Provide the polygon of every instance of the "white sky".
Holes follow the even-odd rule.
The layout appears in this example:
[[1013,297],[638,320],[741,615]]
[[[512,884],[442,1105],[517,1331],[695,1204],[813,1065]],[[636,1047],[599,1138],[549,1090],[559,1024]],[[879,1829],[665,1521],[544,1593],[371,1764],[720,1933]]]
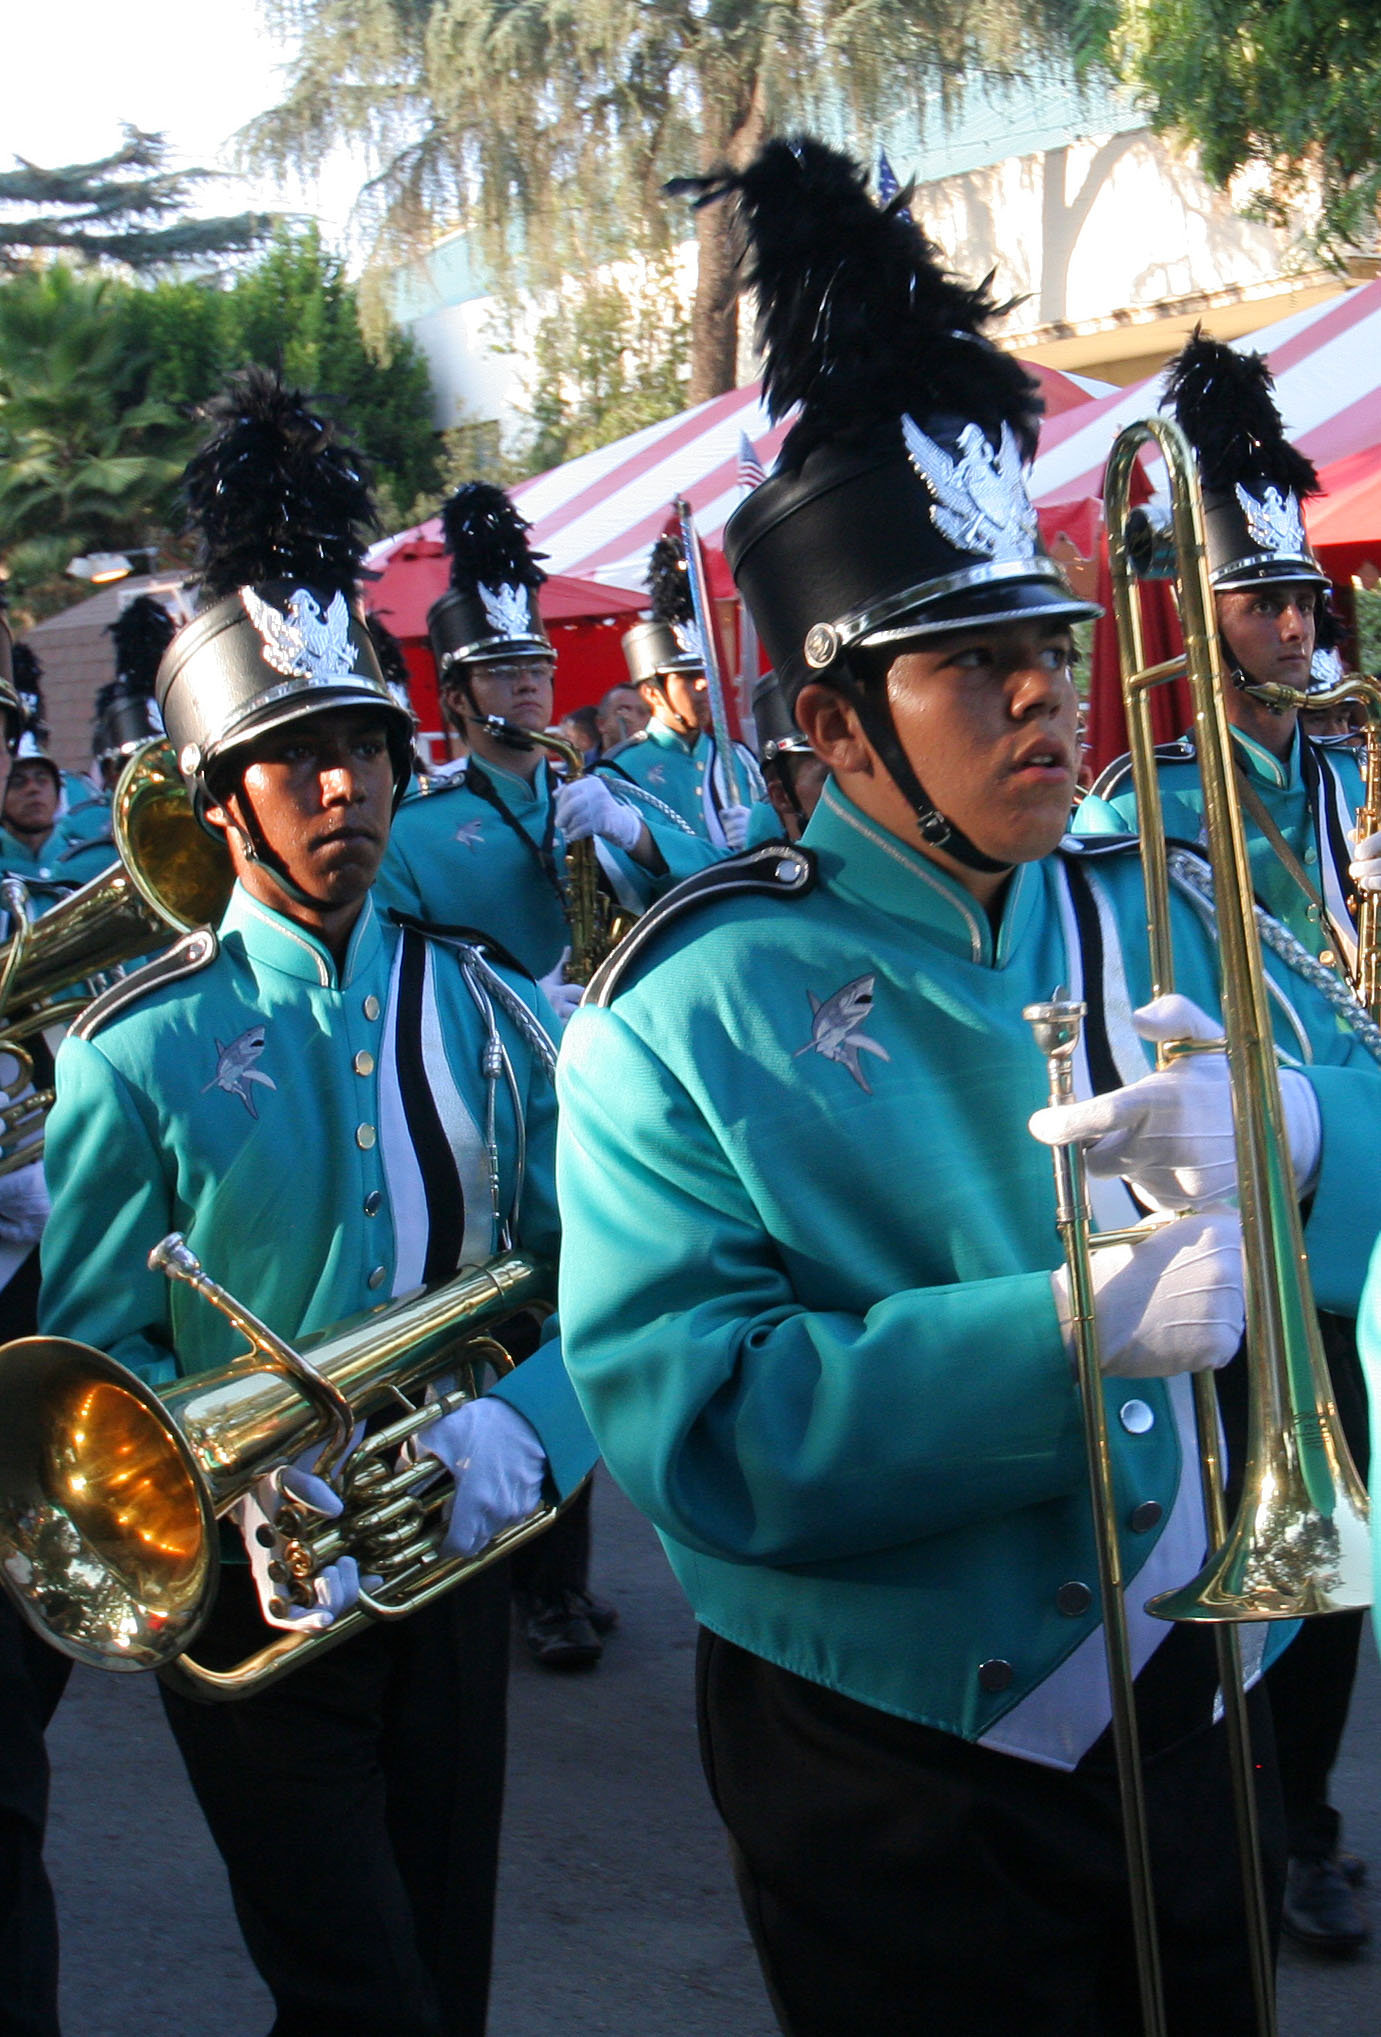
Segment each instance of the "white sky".
[[[97,159],[118,147],[122,120],[168,136],[180,166],[220,169],[228,163],[227,141],[239,127],[280,97],[281,67],[292,52],[269,37],[253,0],[42,0],[29,0],[29,5],[8,8],[4,34],[5,98],[0,130],[0,164],[7,168],[16,153],[46,166]],[[317,186],[308,188],[229,182],[204,187],[197,210],[229,213],[252,207],[316,214],[333,242],[343,244],[350,205],[367,171],[332,158]]]

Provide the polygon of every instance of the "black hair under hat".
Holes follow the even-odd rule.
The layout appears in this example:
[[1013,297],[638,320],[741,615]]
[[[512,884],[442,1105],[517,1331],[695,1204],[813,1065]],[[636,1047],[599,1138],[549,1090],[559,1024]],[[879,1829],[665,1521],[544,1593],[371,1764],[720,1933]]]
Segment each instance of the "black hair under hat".
[[387,732],[399,796],[411,771],[411,722],[385,686],[357,594],[365,547],[377,521],[362,461],[304,395],[267,370],[252,367],[238,375],[207,410],[214,432],[185,470],[183,488],[192,526],[199,532],[202,612],[175,635],[159,666],[156,693],[167,731],[200,804],[211,792],[207,776],[262,735],[286,723],[338,707],[363,706],[378,710]]
[[[770,142],[746,170],[678,182],[702,203],[732,195],[746,229],[765,352],[764,393],[773,418],[801,406],[773,471],[731,516],[723,533],[726,556],[789,703],[814,674],[854,686],[860,674],[851,654],[973,626],[1031,619],[1060,623],[1100,613],[1074,595],[1057,564],[1044,553],[1022,471],[1035,449],[1041,404],[1036,385],[1020,362],[991,345],[985,327],[998,310],[985,283],[971,288],[950,275],[907,211],[909,191],[882,207],[871,200],[863,167],[808,137]],[[916,816],[923,839],[979,869],[998,869],[942,815],[920,785],[876,689],[860,685],[856,695],[869,737]]]
[[632,684],[656,683],[672,672],[698,673],[704,669],[704,651],[695,617],[683,542],[679,533],[667,533],[658,538],[649,557],[646,583],[650,596],[650,619],[638,623],[623,636],[622,645]]
[[1163,399],[1193,446],[1200,477],[1210,575],[1215,590],[1282,581],[1328,584],[1309,543],[1301,509],[1302,500],[1320,491],[1314,464],[1288,443],[1272,393],[1275,384],[1263,355],[1239,352],[1196,329],[1169,369]]
[[547,578],[526,537],[531,527],[501,488],[477,480],[460,486],[441,510],[444,540],[450,556],[450,587],[428,610],[427,625],[439,676],[444,682],[453,666],[525,655],[552,655],[552,647],[541,616],[536,592]]

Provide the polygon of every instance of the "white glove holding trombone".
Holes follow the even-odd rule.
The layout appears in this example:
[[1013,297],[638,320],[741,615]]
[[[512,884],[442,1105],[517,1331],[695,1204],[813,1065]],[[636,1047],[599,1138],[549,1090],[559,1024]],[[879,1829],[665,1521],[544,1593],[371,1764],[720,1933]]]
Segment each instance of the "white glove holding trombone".
[[[1029,1122],[1034,1137],[1050,1146],[1082,1143],[1090,1175],[1121,1178],[1153,1213],[1124,1244],[1103,1247],[1090,1256],[1103,1371],[1114,1376],[1166,1376],[1189,1370],[1216,1369],[1231,1361],[1245,1326],[1240,1224],[1235,1212],[1223,1206],[1236,1192],[1236,1166],[1230,1086],[1225,1053],[1190,1053],[1134,1083],[1085,1101],[1044,1107]],[[1305,1193],[1317,1170],[1321,1140],[1318,1102],[1303,1075],[1285,1068],[1279,1075],[1286,1130],[1298,1192]],[[1133,1014],[1139,1036],[1157,1043],[1221,1040],[1221,1028],[1189,999],[1175,993],[1157,999]],[[1068,1270],[1052,1274],[1052,1288],[1067,1347],[1074,1351]]]

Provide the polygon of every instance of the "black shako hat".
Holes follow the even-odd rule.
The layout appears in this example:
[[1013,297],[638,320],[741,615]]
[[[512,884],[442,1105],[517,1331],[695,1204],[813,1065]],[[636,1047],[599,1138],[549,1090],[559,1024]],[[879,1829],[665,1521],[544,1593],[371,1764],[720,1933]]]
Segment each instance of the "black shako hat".
[[633,626],[622,638],[622,645],[632,684],[658,683],[666,676],[675,672],[698,673],[704,670],[704,650],[695,616],[683,541],[679,533],[659,536],[649,556],[646,584],[650,595],[650,618]]
[[882,207],[869,198],[864,167],[809,137],[770,141],[747,169],[676,181],[669,190],[694,193],[698,205],[731,196],[738,206],[751,257],[746,279],[758,295],[764,398],[774,419],[801,408],[772,472],[731,516],[723,532],[726,557],[790,705],[807,679],[819,676],[851,687],[868,736],[916,816],[921,839],[979,870],[1000,869],[936,808],[896,735],[883,689],[868,684],[853,654],[972,626],[1032,619],[1057,623],[1096,616],[1100,609],[1078,598],[1043,548],[1023,472],[1036,448],[1041,403],[1037,385],[1020,362],[992,346],[985,329],[998,310],[986,281],[972,288],[949,274],[909,213],[909,189]]
[[411,719],[395,702],[381,675],[357,593],[365,546],[377,520],[361,460],[305,397],[266,369],[247,368],[206,408],[214,433],[184,471],[183,490],[191,525],[199,532],[201,612],[176,633],[159,666],[155,692],[166,730],[198,805],[215,795],[207,780],[218,764],[274,728],[331,709],[360,706],[378,711],[387,733],[399,797],[411,773]]
[[150,595],[140,594],[123,609],[108,630],[114,641],[116,678],[99,690],[93,707],[92,754],[102,763],[131,755],[141,744],[165,733],[154,695],[157,672],[162,658],[177,631],[175,622],[163,604]]
[[522,656],[555,655],[539,611],[537,591],[547,577],[526,538],[530,527],[502,489],[479,481],[462,484],[441,510],[445,546],[450,555],[450,588],[428,609],[427,626],[440,680],[444,683],[456,665]]
[[884,207],[872,202],[863,166],[807,137],[770,142],[746,171],[678,182],[703,202],[734,195],[747,233],[765,357],[764,395],[773,418],[801,406],[773,471],[731,516],[723,534],[727,560],[788,696],[853,648],[899,643],[981,622],[1043,617],[1069,621],[1094,615],[1043,550],[1023,471],[1035,451],[1041,404],[1037,386],[1020,362],[992,346],[983,329],[998,311],[985,282],[973,288],[946,274],[936,251],[906,213],[906,192]]
[[1194,450],[1200,478],[1210,576],[1215,591],[1281,581],[1329,584],[1308,542],[1301,501],[1320,492],[1314,464],[1288,443],[1272,394],[1274,383],[1264,356],[1238,352],[1197,329],[1169,368],[1161,407],[1171,410]]
[[766,766],[783,754],[811,753],[811,745],[795,721],[791,706],[773,669],[756,679],[752,693],[751,708],[760,762]]

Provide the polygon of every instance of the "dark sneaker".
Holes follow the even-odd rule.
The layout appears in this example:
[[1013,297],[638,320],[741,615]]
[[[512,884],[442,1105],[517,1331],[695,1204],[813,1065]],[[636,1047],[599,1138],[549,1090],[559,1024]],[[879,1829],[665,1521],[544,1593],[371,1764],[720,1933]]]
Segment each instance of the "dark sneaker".
[[529,1594],[522,1600],[522,1631],[529,1651],[537,1665],[554,1670],[592,1669],[600,1660],[604,1644],[591,1615],[591,1602],[584,1592],[569,1590],[544,1600]]
[[1319,1859],[1292,1858],[1289,1863],[1282,1925],[1287,1935],[1297,1943],[1316,1952],[1345,1957],[1358,1951],[1370,1935],[1367,1920],[1344,1868],[1335,1856]]

